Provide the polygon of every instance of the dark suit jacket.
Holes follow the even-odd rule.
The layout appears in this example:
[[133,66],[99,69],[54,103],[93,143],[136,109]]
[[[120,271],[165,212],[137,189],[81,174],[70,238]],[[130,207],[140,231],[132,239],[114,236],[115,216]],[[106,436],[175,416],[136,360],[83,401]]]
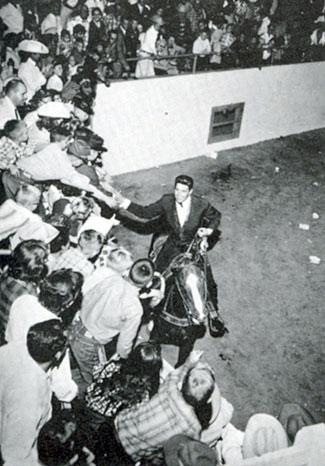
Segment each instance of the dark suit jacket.
[[203,227],[211,228],[216,231],[220,223],[221,216],[220,212],[216,209],[206,200],[192,195],[191,206],[189,217],[182,227],[180,226],[176,209],[174,194],[166,194],[155,203],[145,206],[138,205],[132,202],[128,208],[128,211],[141,218],[151,219],[159,217],[162,226],[165,232],[169,235],[169,239],[177,246],[184,246],[190,243],[197,232],[198,228]]

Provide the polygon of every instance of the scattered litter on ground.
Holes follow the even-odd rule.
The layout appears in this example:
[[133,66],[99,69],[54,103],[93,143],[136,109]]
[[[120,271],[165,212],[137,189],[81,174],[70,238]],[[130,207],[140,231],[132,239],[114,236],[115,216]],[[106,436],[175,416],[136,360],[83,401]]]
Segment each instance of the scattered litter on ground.
[[205,156],[213,159],[216,160],[218,156],[218,152],[216,151],[212,151],[214,152],[206,153]]
[[312,218],[315,219],[319,219],[319,214],[315,212],[312,214]]
[[275,167],[274,172],[275,173],[279,173],[280,172],[280,168],[279,167]]
[[319,185],[319,183],[317,182],[313,182],[313,185],[318,187]]
[[308,224],[304,224],[300,223],[299,226],[300,229],[305,230],[309,230],[310,228]]
[[312,264],[314,264],[319,265],[321,261],[321,259],[319,257],[315,256],[309,256],[309,259]]

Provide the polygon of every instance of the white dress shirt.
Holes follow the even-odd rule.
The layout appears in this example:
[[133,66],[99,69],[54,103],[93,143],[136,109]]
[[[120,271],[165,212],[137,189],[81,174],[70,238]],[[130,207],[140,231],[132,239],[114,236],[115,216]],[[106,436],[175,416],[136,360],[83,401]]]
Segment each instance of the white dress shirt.
[[27,101],[29,101],[34,95],[46,82],[46,78],[40,70],[35,62],[32,58],[28,58],[28,60],[20,65],[18,72],[18,76],[23,81],[26,86],[27,90]]
[[10,120],[14,120],[17,119],[17,115],[16,108],[11,100],[8,96],[6,96],[0,99],[0,129],[3,129],[6,122]]
[[191,207],[191,198],[190,196],[181,204],[177,202],[176,203],[176,208],[177,214],[181,228],[184,224],[187,220],[189,216]]

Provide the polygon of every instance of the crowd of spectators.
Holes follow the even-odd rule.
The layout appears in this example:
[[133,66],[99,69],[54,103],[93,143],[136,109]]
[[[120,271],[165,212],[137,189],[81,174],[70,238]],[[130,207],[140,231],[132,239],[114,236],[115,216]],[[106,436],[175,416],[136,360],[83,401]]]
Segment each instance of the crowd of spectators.
[[[195,69],[200,70],[211,70],[238,67],[258,67],[271,64],[304,62],[324,59],[325,35],[325,9],[323,0],[181,0],[74,0],[1,0],[0,5],[1,82],[3,87],[10,77],[21,74],[28,65],[22,49],[19,45],[23,39],[39,39],[48,49],[48,53],[38,61],[39,71],[35,87],[46,85],[47,89],[60,92],[69,80],[78,81],[80,76],[108,83],[110,79],[134,77],[138,78],[164,74],[172,75],[193,70],[193,57],[175,58],[179,55],[197,54]],[[156,55],[169,58],[152,58]]]
[[[190,57],[176,57],[193,51],[197,56],[197,68],[201,70],[226,66],[255,66],[261,62],[320,59],[324,49],[324,2],[285,2],[286,9],[281,1],[231,1],[137,2],[93,0],[31,1],[1,1],[0,12],[1,52],[0,145],[1,195],[0,214],[0,463],[6,466],[63,465],[189,465],[212,464],[231,464],[242,459],[287,446],[298,428],[314,421],[301,407],[293,406],[289,415],[300,419],[287,435],[277,420],[266,415],[254,417],[248,423],[245,434],[230,424],[234,407],[220,395],[212,368],[200,361],[202,354],[193,351],[186,364],[175,370],[163,361],[159,344],[145,339],[152,311],[164,298],[164,281],[148,258],[134,260],[131,252],[112,235],[112,228],[119,222],[114,213],[114,189],[111,178],[103,166],[104,140],[90,128],[97,82],[110,86],[110,80],[133,75],[138,78],[167,73],[174,74],[191,69]],[[174,57],[150,60],[157,55]],[[256,440],[265,434],[261,446]]]

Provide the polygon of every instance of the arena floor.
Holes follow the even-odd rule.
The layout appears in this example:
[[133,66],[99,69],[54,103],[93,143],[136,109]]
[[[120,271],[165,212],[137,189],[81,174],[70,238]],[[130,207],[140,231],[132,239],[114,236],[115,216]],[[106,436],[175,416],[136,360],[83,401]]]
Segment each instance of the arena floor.
[[[251,413],[264,412],[276,415],[284,402],[295,401],[301,403],[313,413],[317,422],[325,422],[324,384],[325,380],[324,363],[325,358],[324,329],[324,286],[325,266],[324,243],[325,217],[325,129],[323,129],[219,153],[217,160],[205,157],[199,157],[182,162],[116,177],[115,184],[124,194],[139,203],[150,203],[172,190],[174,177],[178,174],[186,173],[194,177],[196,193],[205,197],[222,212],[221,239],[209,254],[215,277],[219,287],[219,307],[231,333],[221,339],[214,339],[207,335],[196,343],[196,348],[205,350],[204,358],[213,366],[222,393],[235,407],[233,423],[243,429]],[[150,242],[150,235],[143,233],[143,224],[131,223],[132,231],[120,225],[115,232],[121,243],[130,248],[137,258],[146,255]],[[176,359],[176,348],[164,348],[165,355],[172,364]],[[309,256],[318,256],[321,260],[320,264],[311,263]],[[300,229],[299,224],[309,224],[309,230]],[[319,218],[312,218],[318,213]]]

